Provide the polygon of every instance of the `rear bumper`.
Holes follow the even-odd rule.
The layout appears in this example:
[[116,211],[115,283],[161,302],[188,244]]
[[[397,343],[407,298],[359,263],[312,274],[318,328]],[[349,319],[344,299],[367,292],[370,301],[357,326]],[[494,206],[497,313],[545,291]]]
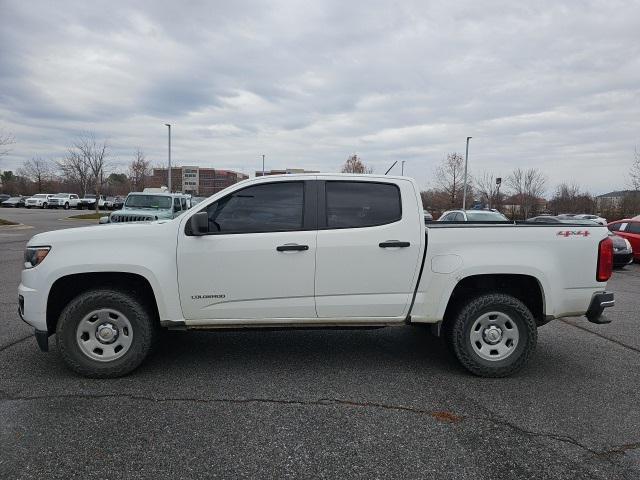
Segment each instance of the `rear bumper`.
[[600,324],[604,324],[611,323],[612,320],[603,315],[604,309],[614,306],[615,302],[613,292],[601,292],[595,294],[592,298],[590,305],[585,315],[591,323]]

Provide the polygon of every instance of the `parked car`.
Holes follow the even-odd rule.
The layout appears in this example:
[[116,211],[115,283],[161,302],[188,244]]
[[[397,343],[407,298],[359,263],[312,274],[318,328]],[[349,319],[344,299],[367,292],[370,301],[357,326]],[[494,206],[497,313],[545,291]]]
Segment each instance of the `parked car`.
[[106,197],[104,203],[104,209],[107,210],[112,210],[113,208],[113,198],[115,197]]
[[132,192],[127,197],[122,209],[113,212],[109,215],[101,218],[99,223],[111,223],[134,222],[150,221],[175,218],[191,207],[190,196],[178,193],[156,192]]
[[17,196],[15,197],[11,197],[8,199],[2,202],[1,206],[4,207],[14,208],[23,207],[25,206],[25,203],[26,197],[21,196]]
[[53,197],[53,194],[38,194],[26,199],[25,204],[27,209],[34,207],[35,208],[41,208],[46,209],[49,203],[49,199]]
[[125,198],[127,197],[118,196],[114,196],[112,202],[112,206],[113,210],[120,209],[124,206]]
[[640,262],[640,218],[635,217],[632,219],[625,219],[614,222],[608,223],[608,229],[619,236],[628,240],[632,247],[634,259]]
[[[103,378],[123,376],[138,367],[151,349],[159,327],[183,329],[335,327],[367,328],[384,326],[429,325],[437,336],[442,332],[461,364],[475,375],[501,378],[522,369],[535,352],[537,328],[556,318],[584,315],[593,323],[609,323],[602,311],[614,304],[614,295],[605,291],[612,270],[613,248],[605,226],[586,225],[577,232],[562,225],[499,224],[469,224],[462,235],[458,225],[438,221],[424,226],[419,185],[411,178],[374,175],[303,174],[253,178],[226,188],[174,220],[49,231],[34,236],[27,244],[17,307],[22,318],[34,328],[39,347],[47,351],[50,335],[56,332],[57,350],[69,368],[81,375]],[[152,216],[160,204],[168,206],[183,198],[167,194],[130,194],[127,199]]]
[[[96,195],[94,194],[87,194],[79,201],[77,208],[81,210],[86,208],[90,210],[95,209]],[[105,209],[105,197],[101,194],[98,200],[98,209]]]
[[65,193],[59,193],[49,199],[49,203],[48,208],[63,208],[66,210],[70,208],[77,208],[80,201],[79,196],[75,194]]
[[469,209],[467,210],[450,210],[443,213],[438,220],[438,222],[509,222],[508,218],[496,210],[480,209]]
[[633,250],[631,245],[629,241],[625,238],[621,237],[617,235],[612,232],[609,232],[609,236],[613,242],[614,256],[613,263],[614,267],[623,267],[633,262]]
[[9,199],[10,197],[10,195],[6,194],[0,194],[0,204]]
[[575,217],[573,218],[591,220],[601,225],[607,225],[607,220],[604,218],[596,215],[590,214],[578,214],[580,215],[575,215]]
[[432,214],[425,210],[423,212],[425,224],[433,221],[433,217]]
[[582,219],[575,216],[560,216],[540,215],[542,216],[532,217],[526,220],[527,223],[534,223],[557,224],[587,225],[601,225],[593,220]]

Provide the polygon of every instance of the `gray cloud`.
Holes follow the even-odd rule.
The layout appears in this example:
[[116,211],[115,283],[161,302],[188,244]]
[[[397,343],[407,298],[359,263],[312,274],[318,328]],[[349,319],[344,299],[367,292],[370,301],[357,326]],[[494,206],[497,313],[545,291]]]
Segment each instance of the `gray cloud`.
[[178,162],[252,171],[259,167],[262,152],[267,154],[267,167],[305,167],[336,171],[349,153],[357,152],[380,173],[395,160],[407,160],[405,171],[427,186],[435,164],[449,151],[463,151],[465,136],[473,136],[470,157],[472,171],[489,170],[505,176],[515,166],[535,166],[545,171],[553,183],[575,180],[595,192],[624,187],[638,134],[640,107],[640,42],[636,41],[640,4],[633,2],[519,2],[284,2],[42,2],[4,1],[0,43],[0,127],[13,132],[17,142],[11,155],[3,159],[0,168],[14,168],[35,154],[56,159],[79,132],[90,130],[110,141],[115,163],[126,164],[137,146],[158,164],[165,160],[166,122],[174,124],[174,157]]

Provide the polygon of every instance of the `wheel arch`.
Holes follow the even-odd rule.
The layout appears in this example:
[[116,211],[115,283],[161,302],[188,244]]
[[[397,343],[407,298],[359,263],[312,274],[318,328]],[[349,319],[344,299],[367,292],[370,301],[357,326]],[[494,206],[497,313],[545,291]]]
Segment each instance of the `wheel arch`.
[[447,303],[443,318],[443,326],[447,325],[463,305],[470,299],[489,293],[502,293],[511,295],[524,303],[531,312],[538,326],[542,326],[549,320],[546,314],[546,305],[544,288],[540,281],[534,276],[525,274],[509,274],[492,273],[486,274],[470,275],[459,280],[453,289]]
[[48,293],[46,309],[46,321],[49,334],[55,333],[58,320],[63,309],[72,299],[87,291],[98,288],[111,288],[135,295],[136,299],[144,303],[157,321],[159,321],[159,311],[153,287],[147,278],[140,274],[128,272],[86,272],[70,274],[60,277],[53,283]]

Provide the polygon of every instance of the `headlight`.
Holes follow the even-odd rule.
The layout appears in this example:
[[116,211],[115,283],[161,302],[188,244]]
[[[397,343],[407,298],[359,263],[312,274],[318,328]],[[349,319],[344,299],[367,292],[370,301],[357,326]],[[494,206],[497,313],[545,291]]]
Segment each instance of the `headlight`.
[[50,251],[51,247],[47,246],[42,246],[40,247],[27,247],[25,251],[24,258],[24,265],[25,269],[29,269],[35,267],[41,263],[46,257]]
[[632,250],[632,247],[630,243],[627,239],[624,239],[626,246],[627,250]]

